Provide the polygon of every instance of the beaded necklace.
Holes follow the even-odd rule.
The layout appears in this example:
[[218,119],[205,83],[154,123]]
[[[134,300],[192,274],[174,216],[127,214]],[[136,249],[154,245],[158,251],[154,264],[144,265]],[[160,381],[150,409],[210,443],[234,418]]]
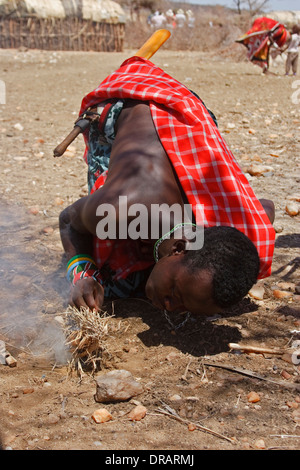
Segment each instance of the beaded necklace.
[[[174,228],[164,235],[158,240],[156,242],[154,246],[154,253],[153,251],[155,262],[157,263],[159,258],[158,257],[158,250],[162,242],[178,229],[186,225],[188,225],[196,227],[196,225],[192,223],[182,223],[174,226]],[[166,319],[173,329],[176,330],[184,326],[190,317],[190,312],[187,312],[184,320],[178,324],[176,325],[173,323],[168,314],[166,310],[163,311],[164,315]]]
[[175,225],[173,228],[159,239],[155,242],[153,253],[155,262],[158,262],[158,250],[163,241],[166,239],[173,233],[178,229],[186,225],[188,225],[196,227],[196,225],[192,223],[182,223]]

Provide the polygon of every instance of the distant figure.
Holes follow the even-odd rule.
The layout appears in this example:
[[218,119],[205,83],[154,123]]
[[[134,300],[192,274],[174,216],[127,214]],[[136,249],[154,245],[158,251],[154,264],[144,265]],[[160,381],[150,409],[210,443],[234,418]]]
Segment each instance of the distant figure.
[[173,13],[172,9],[168,9],[165,14],[166,18],[166,27],[171,30],[175,28],[176,27],[174,11]]
[[290,38],[290,34],[284,26],[271,18],[261,17],[255,20],[250,30],[244,35],[236,41],[246,46],[248,50],[247,57],[253,63],[262,67],[263,73],[267,73],[269,68],[269,57],[270,47],[275,44],[280,48],[284,46]]
[[187,10],[186,13],[187,20],[187,24],[189,28],[194,28],[195,24],[195,18],[193,12],[191,10]]
[[157,29],[164,28],[166,24],[166,18],[163,14],[158,11],[157,10],[151,18],[151,28],[153,29]]
[[300,40],[300,25],[294,25],[292,29],[292,32],[290,41],[286,49],[287,54],[286,65],[286,75],[288,76],[291,68],[292,68],[292,72],[295,77],[297,73],[298,63],[299,52]]
[[186,17],[183,10],[181,9],[179,9],[176,14],[175,16],[176,26],[179,28],[184,27],[186,23]]

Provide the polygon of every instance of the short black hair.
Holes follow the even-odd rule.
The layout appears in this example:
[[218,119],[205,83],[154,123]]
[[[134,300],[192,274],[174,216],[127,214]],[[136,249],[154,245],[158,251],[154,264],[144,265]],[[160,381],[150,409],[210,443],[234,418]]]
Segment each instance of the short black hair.
[[194,274],[200,269],[207,269],[211,272],[213,277],[212,294],[213,299],[217,306],[224,308],[232,306],[242,300],[256,282],[258,277],[260,261],[256,247],[248,237],[234,227],[220,226],[206,228],[204,231],[204,243],[202,248],[198,250],[187,250],[184,257],[184,262],[189,270]]

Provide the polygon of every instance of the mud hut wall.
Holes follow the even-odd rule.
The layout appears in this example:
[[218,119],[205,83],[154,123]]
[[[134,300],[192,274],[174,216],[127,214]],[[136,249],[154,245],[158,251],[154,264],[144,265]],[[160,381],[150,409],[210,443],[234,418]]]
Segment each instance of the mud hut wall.
[[33,49],[56,50],[83,51],[94,50],[92,51],[121,52],[123,49],[125,26],[123,23],[115,23],[97,22],[80,18],[48,18],[28,17],[22,18],[2,17],[0,20],[0,48],[18,48],[23,47]]

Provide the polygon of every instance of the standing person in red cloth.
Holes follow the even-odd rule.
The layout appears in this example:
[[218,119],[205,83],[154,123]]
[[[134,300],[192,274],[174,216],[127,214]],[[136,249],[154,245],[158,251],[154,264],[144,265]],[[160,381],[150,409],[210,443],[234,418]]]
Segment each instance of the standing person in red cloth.
[[[72,285],[70,303],[78,307],[101,308],[105,298],[136,296],[142,291],[159,309],[171,312],[186,310],[195,314],[211,315],[240,301],[258,279],[270,276],[275,234],[271,223],[274,218],[274,207],[271,201],[257,199],[247,180],[218,130],[214,116],[194,93],[148,60],[133,56],[82,100],[80,115],[91,120],[91,125],[84,135],[86,146],[85,159],[88,165],[88,179],[90,194],[65,209],[60,216],[60,234],[68,260],[67,273]],[[198,232],[203,236],[203,247],[193,243]],[[183,216],[187,207],[191,209],[188,220]],[[164,229],[166,218],[169,222],[169,230]],[[179,208],[176,213],[169,208]]]
[[253,63],[260,66],[266,74],[269,69],[269,56],[271,45],[280,49],[290,40],[290,34],[283,24],[281,24],[275,20],[265,17],[260,17],[254,21],[250,30],[244,35],[236,41],[246,46],[248,59]]

